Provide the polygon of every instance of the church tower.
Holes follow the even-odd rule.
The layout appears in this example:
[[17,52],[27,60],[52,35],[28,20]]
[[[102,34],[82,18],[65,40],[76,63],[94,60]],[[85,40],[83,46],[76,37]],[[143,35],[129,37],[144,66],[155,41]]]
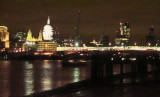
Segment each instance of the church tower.
[[40,30],[38,38],[38,41],[43,41],[43,39],[42,30]]
[[30,29],[29,28],[29,32],[28,30],[26,41],[32,41],[32,33]]

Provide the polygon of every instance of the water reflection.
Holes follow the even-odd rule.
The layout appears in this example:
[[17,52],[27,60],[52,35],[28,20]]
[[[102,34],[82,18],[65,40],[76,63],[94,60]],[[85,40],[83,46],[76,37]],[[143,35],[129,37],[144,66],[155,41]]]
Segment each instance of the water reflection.
[[24,74],[25,88],[24,86],[25,90],[24,88],[25,92],[25,95],[29,95],[29,94],[34,92],[33,88],[34,84],[33,86],[34,79],[32,78],[34,78],[33,75],[34,71],[33,70],[33,64],[32,64],[27,61],[26,61],[24,65],[24,72],[25,70]]
[[10,67],[10,62],[8,61],[0,61],[0,97],[8,97],[10,95],[8,91],[9,91],[9,86],[10,86],[9,82],[9,78],[10,72],[9,73],[10,70],[9,65]]
[[79,68],[74,68],[73,74],[74,78],[73,77],[73,82],[77,82],[80,81],[80,72]]
[[38,92],[46,90],[54,89],[65,85],[69,83],[75,82],[89,78],[90,70],[88,66],[73,68],[75,67],[66,68],[61,65],[62,60],[41,60],[27,61],[23,61],[15,60],[13,61],[0,61],[0,97],[20,97],[24,95],[28,95],[34,93],[34,92]]
[[54,72],[51,72],[52,67],[50,66],[54,64],[50,64],[46,62],[48,62],[48,60],[43,61],[46,63],[43,64],[42,65],[43,70],[42,68],[42,75],[43,73],[41,80],[42,85],[41,83],[41,85],[43,90],[49,90],[53,88],[52,83],[53,82],[52,79],[52,73]]

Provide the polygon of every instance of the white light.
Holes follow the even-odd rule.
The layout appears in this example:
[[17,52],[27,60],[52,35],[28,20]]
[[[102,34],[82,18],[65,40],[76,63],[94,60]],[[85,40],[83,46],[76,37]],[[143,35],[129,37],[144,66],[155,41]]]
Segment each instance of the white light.
[[125,60],[125,58],[120,59],[123,60]]
[[75,46],[78,47],[79,45],[78,41],[77,43],[76,41]]

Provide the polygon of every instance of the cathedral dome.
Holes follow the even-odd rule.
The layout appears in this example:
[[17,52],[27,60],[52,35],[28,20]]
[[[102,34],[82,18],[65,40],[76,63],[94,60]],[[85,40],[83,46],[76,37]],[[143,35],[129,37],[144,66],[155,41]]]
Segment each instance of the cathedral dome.
[[50,18],[48,17],[47,23],[44,27],[43,32],[43,39],[48,41],[52,41],[53,39],[53,28],[50,24]]
[[48,30],[46,31],[51,30],[53,31],[53,27],[50,25],[48,24],[44,26],[44,29],[45,31]]

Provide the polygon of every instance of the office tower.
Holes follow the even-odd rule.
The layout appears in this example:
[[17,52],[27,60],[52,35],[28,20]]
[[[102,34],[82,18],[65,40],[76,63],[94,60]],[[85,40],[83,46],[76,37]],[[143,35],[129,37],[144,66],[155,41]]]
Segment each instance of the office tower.
[[146,37],[146,39],[147,45],[152,46],[156,45],[156,37],[155,30],[153,26],[151,26],[148,31],[148,33]]
[[117,35],[115,39],[115,44],[118,45],[126,45],[124,46],[130,45],[130,34],[131,36],[130,26],[128,22],[122,23],[121,21],[120,23],[120,28],[117,32]]

